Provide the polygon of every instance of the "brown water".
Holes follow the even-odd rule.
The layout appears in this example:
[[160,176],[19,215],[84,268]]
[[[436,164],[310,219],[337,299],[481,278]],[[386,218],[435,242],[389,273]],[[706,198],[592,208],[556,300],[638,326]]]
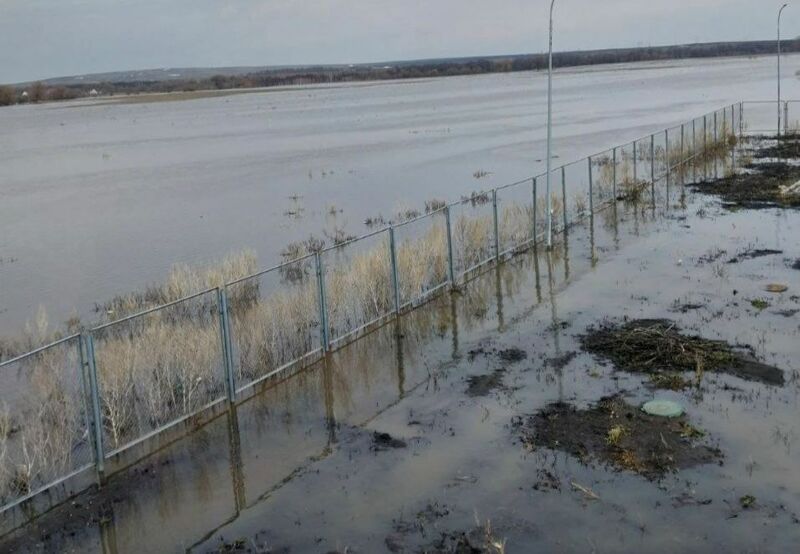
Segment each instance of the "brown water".
[[[271,91],[179,102],[124,104],[95,101],[10,107],[0,110],[0,335],[17,334],[42,305],[56,327],[75,314],[91,323],[94,305],[164,280],[173,263],[204,265],[245,247],[256,251],[262,267],[273,266],[286,243],[339,228],[351,234],[365,233],[364,218],[381,214],[388,219],[403,207],[420,209],[431,198],[454,200],[477,189],[489,189],[543,172],[545,151],[546,77],[544,73],[516,73]],[[774,59],[765,57],[630,64],[559,70],[555,79],[555,153],[558,164],[573,161],[744,99],[771,99],[774,87]],[[785,57],[785,97],[796,97],[800,56]]]
[[[799,256],[800,212],[775,210],[728,212],[715,199],[661,183],[652,203],[606,210],[559,240],[553,253],[533,252],[485,273],[457,294],[445,295],[287,379],[125,473],[113,477],[104,491],[86,493],[0,543],[3,551],[142,552],[211,552],[240,546],[254,552],[380,552],[401,546],[412,553],[432,544],[444,531],[467,531],[490,520],[494,536],[506,540],[506,552],[555,551],[792,552],[800,538],[800,480],[796,460],[800,318],[783,311],[800,309],[800,274],[790,266]],[[723,464],[700,466],[654,482],[545,448],[523,449],[511,425],[516,416],[531,414],[553,400],[566,400],[582,407],[606,395],[620,392],[633,404],[658,396],[681,401],[693,422],[724,455]],[[761,360],[784,369],[788,383],[774,388],[723,374],[706,374],[699,391],[655,392],[643,385],[643,377],[617,372],[579,351],[578,335],[605,318],[671,318],[688,331],[754,347]],[[489,374],[505,367],[500,386],[484,396],[467,396],[469,377]],[[470,351],[512,348],[524,349],[528,358],[514,364]],[[749,248],[782,249],[783,253],[726,265],[726,260]],[[374,449],[372,432],[385,432],[408,443],[405,448]],[[537,485],[545,469],[561,484],[554,491]],[[763,292],[765,283],[788,283],[790,291],[777,295]],[[756,497],[756,506],[745,510],[739,504],[745,494]],[[757,311],[749,300],[766,299],[771,307]],[[590,500],[572,482],[592,490],[600,499]],[[729,254],[712,263],[704,260],[721,249]],[[674,307],[686,303],[701,306],[684,312]],[[563,368],[551,360],[569,360]]]

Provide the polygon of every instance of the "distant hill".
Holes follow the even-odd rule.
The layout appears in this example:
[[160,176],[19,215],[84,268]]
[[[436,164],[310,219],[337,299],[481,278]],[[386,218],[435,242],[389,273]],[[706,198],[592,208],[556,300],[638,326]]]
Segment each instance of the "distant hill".
[[[62,77],[43,80],[41,84],[25,83],[14,85],[18,101],[31,100],[31,94],[23,96],[23,92],[36,86],[36,100],[55,100],[86,96],[94,89],[103,95],[161,92],[231,89],[337,82],[347,82],[461,75],[546,69],[547,65],[547,53],[393,61],[380,63],[294,66],[254,66],[211,68],[167,68],[114,72]],[[554,67],[566,67],[661,60],[774,54],[776,50],[776,41],[750,41],[746,42],[725,42],[561,52],[554,53]],[[782,41],[783,52],[800,52],[800,39]]]

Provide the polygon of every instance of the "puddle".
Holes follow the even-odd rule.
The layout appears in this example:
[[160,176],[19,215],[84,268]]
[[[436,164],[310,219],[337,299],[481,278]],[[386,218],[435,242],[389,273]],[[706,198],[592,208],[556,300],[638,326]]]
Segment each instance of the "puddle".
[[567,452],[585,463],[594,459],[608,464],[619,470],[630,471],[652,480],[678,470],[699,465],[719,462],[722,458],[721,450],[698,442],[705,434],[691,425],[686,417],[670,418],[651,416],[623,400],[620,395],[601,399],[592,407],[580,410],[569,404],[561,402],[549,405],[523,422],[519,431],[524,445],[530,450],[545,448]]
[[[505,541],[505,552],[636,552],[792,551],[800,540],[800,478],[796,469],[798,380],[796,317],[776,313],[800,309],[800,297],[764,293],[767,282],[794,284],[800,211],[721,210],[717,199],[669,184],[644,193],[646,204],[616,206],[557,237],[555,249],[530,252],[463,285],[459,294],[442,296],[303,370],[284,375],[247,402],[125,472],[112,476],[102,489],[88,491],[0,540],[2,552],[193,552],[407,552],[466,551],[491,552]],[[766,379],[745,380],[727,368],[705,369],[698,388],[696,359],[681,360],[681,368],[632,373],[599,366],[609,357],[582,351],[582,336],[603,320],[614,328],[636,321],[673,322],[682,342],[693,333],[716,339],[722,360],[756,357],[772,371],[782,367],[784,386],[771,386]],[[638,408],[653,397],[652,386],[669,387],[658,395],[682,404],[688,416],[653,423]],[[786,262],[767,257],[725,265],[732,256],[755,249],[783,250]],[[748,301],[767,296],[771,307],[758,312]],[[518,432],[532,435],[533,450],[520,448]],[[535,433],[547,432],[563,446],[550,448]],[[699,260],[707,254],[713,263],[676,263]]]
[[706,339],[699,336],[683,333],[676,323],[666,319],[643,319],[622,323],[606,322],[588,331],[581,339],[584,350],[611,361],[617,369],[629,372],[656,375],[654,384],[672,388],[668,383],[676,381],[675,373],[694,371],[699,381],[704,372],[725,372],[747,380],[751,380],[773,385],[784,385],[783,372],[779,369],[759,362],[753,356],[752,348],[744,347],[734,348],[723,341]]

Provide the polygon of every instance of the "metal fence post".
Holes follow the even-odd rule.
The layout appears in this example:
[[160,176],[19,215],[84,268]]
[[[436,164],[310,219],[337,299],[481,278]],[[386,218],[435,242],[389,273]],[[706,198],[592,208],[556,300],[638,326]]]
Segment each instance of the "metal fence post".
[[588,158],[588,167],[589,189],[589,204],[590,214],[594,214],[593,203],[593,177],[592,158],[590,155]]
[[103,438],[103,422],[101,412],[101,406],[93,338],[92,334],[82,334],[80,338],[82,344],[81,349],[82,362],[85,367],[85,373],[88,378],[92,426],[90,433],[94,452],[95,466],[99,483],[103,484],[105,477],[105,469],[104,465],[105,457]]
[[704,157],[707,150],[707,117],[705,114],[703,117],[703,145]]
[[714,146],[716,146],[718,142],[718,121],[717,112],[715,111],[713,115],[714,125],[714,130],[713,134],[714,140]]
[[655,141],[654,134],[651,134],[651,150],[650,154],[651,154],[650,158],[651,168],[651,183],[655,184]]
[[692,157],[695,157],[697,154],[696,128],[696,119],[693,119],[692,122]]
[[613,147],[612,162],[613,166],[612,175],[612,193],[615,203],[617,199],[616,184],[617,186],[617,147]]
[[669,154],[670,152],[669,134],[669,130],[665,128],[664,134],[665,132],[665,149],[664,154],[665,164],[664,163],[666,175],[669,175],[671,168],[671,163]]
[[784,134],[788,134],[789,126],[788,120],[789,114],[789,104],[787,100],[785,103],[784,101]]
[[566,233],[568,225],[567,210],[567,198],[566,191],[565,172],[565,168],[563,165],[561,168],[562,194],[562,199],[563,203],[562,207],[563,217],[564,232]]
[[685,131],[685,125],[681,123],[681,127],[680,150],[680,155],[679,157],[681,165],[682,165],[685,160],[684,159],[684,151],[685,143],[684,139]]
[[723,116],[722,129],[721,127],[722,134],[721,132],[723,139],[726,134],[727,130],[727,109],[724,108],[720,111],[722,111]]
[[395,231],[394,226],[390,226],[389,229],[390,257],[391,261],[392,281],[395,310],[396,314],[400,314],[400,295],[398,273],[397,256],[396,252]]
[[315,261],[319,299],[320,320],[321,330],[321,345],[324,352],[327,352],[330,348],[328,320],[324,274],[322,264],[322,260],[320,252],[315,253]]
[[233,365],[232,338],[231,338],[228,308],[227,290],[224,286],[217,289],[217,293],[219,313],[220,333],[223,357],[223,364],[228,401],[232,404],[236,401],[236,392]]
[[532,218],[532,239],[535,246],[537,237],[537,211],[538,207],[537,196],[537,179],[535,176],[532,180],[532,205],[533,209]]
[[740,102],[739,105],[739,134],[740,138],[743,137],[744,129],[744,102]]
[[494,236],[495,258],[499,263],[500,257],[500,249],[499,226],[498,216],[497,195],[497,189],[492,189],[492,196],[493,216]]
[[637,157],[638,159],[637,150],[637,143],[635,140],[633,143],[633,180],[635,184],[638,180],[637,167]]
[[450,206],[448,205],[445,209],[446,232],[447,236],[448,262],[448,270],[451,287],[455,286],[455,277],[454,264],[453,249],[452,230]]

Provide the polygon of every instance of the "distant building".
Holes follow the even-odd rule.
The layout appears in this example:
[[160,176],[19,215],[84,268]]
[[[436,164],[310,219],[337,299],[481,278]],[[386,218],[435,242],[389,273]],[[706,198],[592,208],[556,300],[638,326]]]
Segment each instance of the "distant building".
[[21,98],[25,100],[27,100],[29,96],[28,92],[27,91],[23,91],[21,95]]
[[97,90],[96,89],[92,89],[89,93],[89,96],[92,97],[97,97],[99,94]]

